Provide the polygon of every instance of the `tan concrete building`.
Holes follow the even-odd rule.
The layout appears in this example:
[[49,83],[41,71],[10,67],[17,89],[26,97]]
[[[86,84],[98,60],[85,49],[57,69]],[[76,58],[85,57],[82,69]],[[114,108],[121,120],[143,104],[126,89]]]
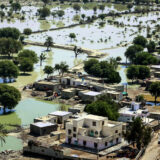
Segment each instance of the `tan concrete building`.
[[109,121],[108,118],[99,116],[91,115],[85,115],[87,116],[83,116],[76,119],[71,119],[73,120],[67,123],[66,124],[66,143],[94,149],[98,150],[102,150],[106,148],[110,147],[119,143],[121,143],[122,133],[122,124],[121,122]]

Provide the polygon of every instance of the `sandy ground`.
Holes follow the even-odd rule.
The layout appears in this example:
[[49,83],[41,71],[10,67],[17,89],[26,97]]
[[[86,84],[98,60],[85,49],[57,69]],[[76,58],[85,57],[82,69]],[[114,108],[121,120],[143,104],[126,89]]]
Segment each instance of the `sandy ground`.
[[141,159],[142,160],[159,160],[160,158],[160,144],[158,144],[158,133],[154,133],[154,135],[152,139],[145,152],[145,153]]

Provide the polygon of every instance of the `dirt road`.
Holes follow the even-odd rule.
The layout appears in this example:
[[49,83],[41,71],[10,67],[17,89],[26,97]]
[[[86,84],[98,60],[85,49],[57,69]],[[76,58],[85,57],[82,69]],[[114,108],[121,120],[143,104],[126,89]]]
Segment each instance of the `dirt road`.
[[154,133],[154,135],[152,139],[145,152],[145,153],[141,159],[142,160],[159,160],[158,156],[159,158],[160,156],[160,144],[158,144],[158,133]]

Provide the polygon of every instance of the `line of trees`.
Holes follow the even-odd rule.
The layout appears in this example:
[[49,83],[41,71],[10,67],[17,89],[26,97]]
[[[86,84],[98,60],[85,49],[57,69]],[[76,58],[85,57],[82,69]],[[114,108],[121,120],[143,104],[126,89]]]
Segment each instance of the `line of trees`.
[[47,79],[49,76],[50,75],[54,73],[54,71],[58,71],[59,75],[63,76],[64,74],[64,73],[68,72],[69,68],[69,66],[65,63],[67,62],[62,62],[59,64],[55,64],[55,66],[54,67],[50,66],[45,66],[43,70],[46,75],[47,73]]
[[87,71],[87,73],[96,77],[99,77],[103,79],[105,81],[103,82],[110,83],[120,83],[121,79],[120,75],[119,74],[116,70],[118,66],[118,64],[116,60],[116,59],[113,58],[108,61],[100,61],[100,62],[96,59],[91,59],[87,61],[84,62],[84,69],[86,73]]
[[[129,46],[126,51],[125,54],[126,58],[129,59],[129,60],[132,64],[141,65],[159,64],[159,60],[150,53],[153,53],[155,51],[156,47],[156,45],[154,41],[151,41],[147,42],[147,39],[145,37],[141,36],[136,36],[138,37],[135,37],[133,41],[133,45]],[[144,48],[147,48],[148,52],[144,52]]]

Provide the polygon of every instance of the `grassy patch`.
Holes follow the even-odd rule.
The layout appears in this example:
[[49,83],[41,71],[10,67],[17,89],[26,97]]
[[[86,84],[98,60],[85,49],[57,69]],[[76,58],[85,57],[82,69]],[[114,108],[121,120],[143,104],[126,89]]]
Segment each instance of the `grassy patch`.
[[58,21],[56,25],[56,27],[64,27],[65,24],[61,21]]
[[114,8],[118,11],[122,11],[127,10],[127,6],[123,4],[114,4]]
[[5,129],[8,131],[10,131],[16,129],[16,127],[12,126],[9,125],[21,125],[21,120],[17,115],[16,113],[10,113],[12,114],[0,115],[0,124],[1,124],[5,125]]
[[39,20],[40,24],[40,29],[45,30],[46,30],[50,29],[51,25],[49,24],[51,23],[45,20]]

